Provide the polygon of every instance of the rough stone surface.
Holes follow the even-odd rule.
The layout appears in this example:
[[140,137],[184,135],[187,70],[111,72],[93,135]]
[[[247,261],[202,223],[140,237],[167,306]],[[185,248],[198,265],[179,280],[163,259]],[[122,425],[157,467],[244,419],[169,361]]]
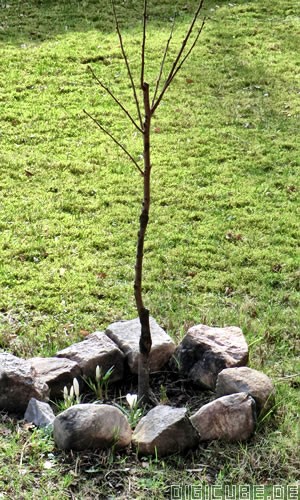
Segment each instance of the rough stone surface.
[[46,427],[53,424],[55,417],[53,411],[48,403],[43,402],[39,401],[34,398],[31,398],[28,404],[24,417],[25,420],[34,424],[38,427]]
[[254,432],[256,420],[255,407],[255,402],[253,398],[246,393],[239,393],[219,398],[205,405],[193,415],[189,418],[192,424],[198,432],[201,441],[212,440],[218,439],[228,441],[243,441],[248,439]]
[[115,366],[109,382],[115,382],[123,378],[124,362],[124,356],[122,352],[115,343],[102,332],[95,332],[81,342],[72,345],[58,352],[56,355],[61,358],[67,358],[76,362],[81,369],[84,376],[94,378],[97,365],[99,365],[102,369],[102,373],[104,373],[113,366]]
[[104,449],[114,445],[118,448],[124,448],[130,443],[132,431],[126,418],[119,409],[109,405],[103,404],[79,404],[69,408],[57,416],[54,421],[54,439],[57,446],[61,449],[83,450],[90,449]]
[[80,381],[81,371],[80,367],[76,362],[66,358],[51,357],[47,358],[36,357],[28,360],[33,367],[38,377],[49,386],[51,399],[58,398],[62,398],[64,386],[68,386],[72,384],[73,379],[76,378]]
[[37,378],[34,370],[30,363],[23,359],[6,352],[0,352],[0,410],[4,410],[9,412],[24,413],[27,407],[29,400],[33,397],[44,402],[48,400],[49,390],[48,386]]
[[[105,332],[119,347],[124,352],[130,369],[132,373],[138,373],[139,346],[139,342],[141,330],[139,318],[137,318],[132,320],[116,322],[108,326]],[[151,372],[159,371],[168,361],[174,352],[176,347],[175,344],[171,338],[157,323],[151,316],[150,319],[150,325],[152,340],[152,346],[149,359],[150,371]]]
[[194,448],[198,444],[199,440],[198,436],[186,415],[186,408],[173,408],[169,406],[161,405],[150,410],[146,416],[141,419],[133,433],[132,442],[137,448],[138,454],[149,454],[161,456],[183,451],[190,448]]
[[257,413],[263,415],[267,413],[272,407],[275,401],[275,388],[270,378],[262,372],[246,367],[240,367],[238,368],[229,368],[220,372],[217,379],[216,392],[218,397],[235,393],[244,392],[249,394],[256,400]]
[[233,326],[221,328],[207,326],[200,324],[190,328],[177,349],[175,354],[179,363],[181,372],[195,383],[200,385],[206,388],[214,390],[218,373],[225,368],[236,367],[246,365],[248,361],[248,347],[241,329]]

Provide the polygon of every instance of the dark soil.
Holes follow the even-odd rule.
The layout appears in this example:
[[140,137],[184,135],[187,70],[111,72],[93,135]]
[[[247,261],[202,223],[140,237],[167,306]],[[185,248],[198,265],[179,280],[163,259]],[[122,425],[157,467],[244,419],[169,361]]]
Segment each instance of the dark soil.
[[[187,407],[189,414],[193,413],[205,404],[211,401],[215,396],[213,392],[202,389],[183,377],[178,372],[168,367],[163,371],[161,371],[151,374],[150,381],[151,390],[159,404],[164,404],[175,407]],[[137,394],[138,390],[138,383],[137,376],[130,374],[126,374],[124,383],[118,387],[119,394],[127,395],[128,393]]]

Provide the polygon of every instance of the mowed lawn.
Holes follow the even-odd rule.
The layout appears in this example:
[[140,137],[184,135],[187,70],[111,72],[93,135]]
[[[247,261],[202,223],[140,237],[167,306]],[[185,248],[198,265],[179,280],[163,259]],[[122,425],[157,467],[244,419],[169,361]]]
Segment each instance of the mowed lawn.
[[[299,389],[300,385],[299,336],[299,107],[299,6],[297,0],[239,0],[231,2],[206,0],[207,23],[196,48],[172,84],[152,123],[152,203],[145,251],[144,296],[152,316],[179,342],[189,326],[198,323],[241,326],[250,346],[250,366],[268,373],[277,386],[276,414],[258,426],[258,431],[248,444],[212,443],[187,456],[143,462],[120,454],[64,454],[56,450],[51,437],[39,431],[32,432],[4,414],[0,423],[0,498],[107,498],[113,494],[123,498],[169,498],[171,483],[202,484],[207,481],[223,484],[285,484],[299,481]],[[84,108],[102,122],[128,149],[136,160],[141,162],[142,142],[135,128],[88,71],[88,64],[136,117],[136,112],[108,0],[22,1],[0,2],[0,348],[19,356],[49,355],[118,319],[130,319],[136,316],[133,289],[135,251],[143,181],[132,163],[84,113]],[[172,63],[197,4],[195,0],[174,2],[151,0],[146,52],[146,78],[153,91],[175,14],[176,22],[166,67]],[[135,80],[139,81],[143,1],[116,1],[124,42]]]

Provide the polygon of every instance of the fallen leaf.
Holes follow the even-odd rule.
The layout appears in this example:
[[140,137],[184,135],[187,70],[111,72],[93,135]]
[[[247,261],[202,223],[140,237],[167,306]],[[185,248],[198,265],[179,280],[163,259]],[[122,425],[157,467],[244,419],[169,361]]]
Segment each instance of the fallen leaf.
[[43,467],[43,468],[48,470],[54,467],[55,464],[52,462],[48,460],[44,462]]
[[27,431],[31,431],[35,429],[36,427],[33,423],[29,422],[24,422],[22,426],[23,429]]
[[82,329],[80,331],[80,335],[84,337],[88,336],[90,333],[90,331]]
[[9,436],[13,433],[12,432],[11,429],[4,428],[2,429],[1,427],[1,435],[2,437]]
[[239,233],[235,234],[231,232],[228,232],[225,237],[226,237],[227,240],[232,241],[242,241],[243,239],[242,235]]
[[233,295],[234,291],[232,287],[226,287],[225,290],[225,295],[229,297],[231,297]]
[[103,279],[107,277],[107,274],[105,272],[101,272],[96,275],[98,279]]
[[195,80],[188,78],[187,78],[186,81],[186,83],[190,84],[195,82],[193,81]]
[[65,323],[67,324],[63,325],[63,328],[66,329],[70,329],[74,327],[74,324],[72,323]]

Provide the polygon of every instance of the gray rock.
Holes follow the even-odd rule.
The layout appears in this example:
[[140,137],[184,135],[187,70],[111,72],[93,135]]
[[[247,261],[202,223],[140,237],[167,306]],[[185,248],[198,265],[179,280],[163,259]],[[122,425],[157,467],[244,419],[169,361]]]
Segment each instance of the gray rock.
[[235,393],[244,392],[249,394],[256,400],[257,414],[264,415],[274,406],[275,400],[275,388],[270,378],[262,372],[246,367],[240,367],[238,368],[229,368],[221,371],[218,376],[216,388],[216,392],[218,397]]
[[82,341],[74,344],[60,351],[56,355],[57,357],[70,359],[76,362],[81,369],[84,376],[94,378],[97,365],[102,369],[103,374],[113,366],[115,367],[109,381],[114,382],[123,379],[124,363],[124,356],[122,352],[115,343],[102,332],[95,332]]
[[34,369],[38,378],[49,386],[51,399],[62,398],[64,386],[68,386],[72,384],[73,379],[77,378],[80,383],[81,370],[79,366],[76,362],[66,358],[51,357],[47,358],[36,357],[28,360],[30,362]]
[[255,405],[254,399],[249,395],[245,393],[239,393],[219,398],[205,405],[189,418],[192,424],[198,432],[201,441],[211,440],[240,441],[247,440],[254,432],[256,420]]
[[195,383],[200,385],[206,388],[214,390],[218,373],[227,368],[246,365],[248,361],[248,346],[241,329],[233,326],[221,328],[207,326],[200,324],[189,329],[178,348],[175,355],[179,363],[181,372]]
[[[132,373],[138,373],[139,347],[139,341],[141,332],[141,328],[139,318],[137,318],[132,320],[116,322],[108,326],[105,332],[119,347],[124,352],[130,369]],[[150,325],[152,340],[152,346],[149,359],[150,371],[151,372],[159,371],[168,361],[174,352],[176,347],[175,344],[171,338],[157,323],[151,316],[150,319]]]
[[6,352],[0,352],[0,410],[4,410],[9,412],[24,413],[27,407],[29,400],[33,397],[42,401],[48,401],[49,389],[47,385],[36,377],[35,372],[30,362]]
[[38,427],[46,427],[52,425],[55,418],[55,416],[49,404],[44,402],[39,401],[34,398],[31,398],[28,404],[24,417],[25,420],[34,424]]
[[132,441],[140,455],[144,455],[148,454],[161,456],[165,456],[174,453],[180,452],[197,446],[199,440],[198,436],[186,415],[186,408],[174,408],[169,406],[161,405],[150,410],[146,416],[142,418],[133,432]]
[[56,444],[60,449],[73,450],[104,449],[113,446],[117,448],[123,448],[130,444],[132,432],[126,417],[118,408],[104,404],[79,404],[71,407],[58,415],[54,421],[54,439]]

